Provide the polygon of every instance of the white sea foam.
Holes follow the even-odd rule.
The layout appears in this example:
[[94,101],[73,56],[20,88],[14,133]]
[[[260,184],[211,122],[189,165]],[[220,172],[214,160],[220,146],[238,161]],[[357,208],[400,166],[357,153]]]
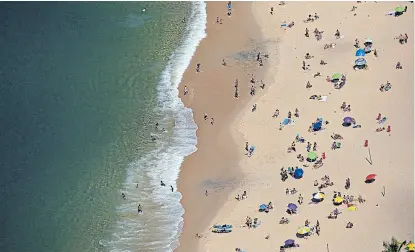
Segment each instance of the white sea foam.
[[[166,125],[174,119],[174,126],[166,133],[161,133],[156,148],[147,155],[129,166],[123,192],[126,192],[127,200],[121,205],[117,207],[118,219],[112,236],[107,240],[101,240],[100,244],[107,250],[113,252],[142,251],[158,251],[163,252],[172,251],[179,245],[178,240],[183,224],[182,217],[184,210],[180,203],[182,195],[176,191],[171,193],[170,184],[176,189],[176,181],[184,158],[195,151],[197,141],[196,132],[197,126],[193,119],[193,113],[191,109],[185,108],[182,102],[178,97],[178,87],[185,71],[188,67],[199,43],[207,35],[205,34],[207,18],[205,2],[192,2],[192,12],[180,46],[175,50],[160,77],[160,82],[158,86],[158,107],[155,113],[160,114],[163,118],[159,125]],[[140,215],[137,214],[137,203],[142,205],[144,213]],[[165,187],[160,186],[161,179],[165,183]],[[138,183],[138,188],[134,187]]]

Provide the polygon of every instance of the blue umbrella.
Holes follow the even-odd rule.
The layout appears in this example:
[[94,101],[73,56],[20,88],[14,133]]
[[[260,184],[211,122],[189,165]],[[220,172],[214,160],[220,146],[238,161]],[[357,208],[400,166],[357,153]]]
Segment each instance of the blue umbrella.
[[321,130],[322,125],[322,121],[317,121],[319,122],[313,123],[313,131],[317,131]]
[[288,125],[291,121],[291,119],[287,118],[285,118],[282,123],[282,125]]
[[287,207],[288,207],[288,209],[292,210],[296,210],[297,209],[297,205],[293,203],[289,203]]
[[366,54],[364,49],[358,49],[355,54],[355,56],[365,56],[365,54]]
[[360,66],[366,65],[367,62],[366,61],[364,58],[359,58],[355,61],[355,65]]
[[299,168],[300,169],[296,169],[294,173],[294,177],[295,179],[299,179],[303,177],[304,172],[303,169]]
[[266,210],[267,209],[267,205],[265,204],[263,204],[259,206],[259,210],[262,211]]
[[294,245],[295,241],[293,239],[289,239],[285,241],[285,246],[290,246]]

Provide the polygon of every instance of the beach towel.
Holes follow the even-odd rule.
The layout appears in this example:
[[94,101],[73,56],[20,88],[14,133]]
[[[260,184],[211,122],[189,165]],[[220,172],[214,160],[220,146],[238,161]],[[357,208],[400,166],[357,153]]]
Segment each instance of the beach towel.
[[382,119],[378,121],[378,124],[382,124],[386,122],[387,118],[388,117],[383,117]]
[[326,96],[321,96],[319,100],[321,102],[325,102],[326,101],[328,97]]

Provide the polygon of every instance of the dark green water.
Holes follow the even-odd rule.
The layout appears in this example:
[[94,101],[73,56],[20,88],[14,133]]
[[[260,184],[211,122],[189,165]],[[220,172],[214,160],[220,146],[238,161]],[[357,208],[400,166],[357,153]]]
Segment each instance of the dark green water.
[[[0,156],[0,237],[0,251],[102,251],[98,241],[109,235],[111,226],[116,217],[114,208],[119,200],[119,190],[125,179],[127,165],[152,149],[148,136],[158,115],[151,113],[156,104],[158,78],[174,48],[179,44],[184,26],[181,20],[189,14],[190,3],[136,2],[101,3],[63,2],[1,2],[0,7]],[[147,12],[140,11],[147,6]]]

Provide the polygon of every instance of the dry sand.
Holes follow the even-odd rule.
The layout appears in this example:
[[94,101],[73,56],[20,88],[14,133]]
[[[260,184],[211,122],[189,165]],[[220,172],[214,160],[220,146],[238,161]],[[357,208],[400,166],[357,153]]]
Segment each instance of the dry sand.
[[[384,15],[401,3],[395,2],[318,2],[288,2],[284,7],[274,3],[258,2],[244,8],[244,16],[249,16],[249,7],[258,24],[271,57],[264,68],[268,70],[264,79],[269,88],[264,92],[258,88],[260,97],[237,104],[232,100],[233,82],[227,71],[214,68],[205,71],[203,76],[185,77],[185,81],[195,86],[193,99],[183,101],[195,111],[195,119],[199,126],[199,150],[185,161],[179,184],[185,208],[185,230],[181,240],[180,251],[234,251],[236,247],[251,251],[275,251],[288,239],[295,239],[300,246],[296,251],[382,251],[382,241],[394,236],[401,240],[414,240],[414,174],[413,170],[414,90],[413,5],[407,2],[408,10],[403,16],[393,17]],[[311,143],[317,142],[319,156],[325,151],[324,166],[316,170],[305,168],[304,178],[297,180],[289,177],[285,183],[280,180],[280,167],[303,166],[295,157],[300,153],[306,156],[305,144],[297,144],[297,153],[286,153],[297,133]],[[246,34],[218,44],[220,31],[215,31],[218,37],[210,40],[208,23],[208,38],[203,41],[191,65],[195,65],[195,60],[219,58],[238,47],[238,42],[246,41]],[[339,207],[342,213],[336,220],[328,220],[327,215],[335,208],[331,202],[333,191],[356,196],[360,194],[366,198],[366,203],[357,205],[358,211],[347,212],[344,206]],[[352,67],[355,59],[354,39],[358,38],[362,43],[366,37],[372,38],[379,57],[375,58],[372,53],[365,56],[370,70],[354,71]],[[319,180],[325,175],[329,175],[334,186],[324,189],[327,198],[317,205],[309,204],[312,193],[319,191],[313,185],[314,180]],[[296,232],[308,218],[312,226],[319,220],[321,228],[321,236],[313,235],[306,240],[296,238]],[[225,178],[223,187],[229,189],[204,197],[203,180]],[[339,91],[324,79],[336,72],[347,74],[347,84]],[[278,131],[279,124],[290,110],[294,114],[295,107],[300,110],[300,118],[293,124]],[[314,134],[306,131],[318,116],[330,122],[325,130]],[[303,194],[304,203],[299,206],[299,215],[289,216],[284,212],[288,203],[296,203],[298,194]],[[202,121],[204,111],[218,111],[222,125],[211,125]],[[215,234],[210,232],[211,224],[234,224],[233,232],[229,234]],[[375,120],[379,112],[388,119],[384,126],[391,125],[391,133],[374,131],[380,126]],[[330,135],[334,132],[344,136],[342,148],[332,151]],[[263,222],[256,230],[243,227],[246,216],[257,217]],[[342,127],[342,119],[346,116],[352,116],[363,127],[357,129]],[[219,86],[206,87],[207,80],[216,80],[228,84],[219,88],[215,98],[204,96],[212,93]],[[256,146],[252,158],[245,157],[243,150],[245,140]],[[268,214],[258,212],[258,205],[273,201],[274,209]],[[238,4],[234,4],[233,20],[244,22],[240,27],[252,23],[241,17],[237,10]],[[310,71],[301,70],[301,65],[307,52],[315,57],[305,61],[312,66]],[[395,38],[401,33],[407,33],[410,41],[402,46]],[[328,95],[327,101],[322,103],[308,98],[313,94]],[[301,22],[316,11],[321,18],[309,24]],[[393,88],[387,92],[379,92],[379,86],[389,80]],[[365,176],[372,173],[378,174],[376,181],[371,184],[364,183]],[[233,198],[244,190],[248,191],[248,199],[238,202]],[[312,33],[315,28],[324,31],[322,40],[317,42]],[[295,22],[294,27],[285,30],[279,27],[282,21]],[[342,112],[339,107],[343,101],[351,105],[351,112]],[[285,188],[295,188],[299,191],[296,195],[285,196]],[[284,226],[278,223],[282,216],[289,217],[290,223]],[[334,49],[323,50],[325,43],[337,43]],[[351,187],[347,192],[344,188],[346,178],[351,178]],[[203,50],[203,43],[210,44],[215,51]],[[338,28],[344,38],[335,39],[334,34]],[[216,18],[210,8],[208,7],[208,20]],[[281,111],[278,118],[271,117],[277,107]],[[196,232],[203,233],[204,237],[198,240],[193,237]],[[403,66],[403,70],[396,70],[395,65],[399,60]],[[345,229],[347,221],[355,223],[352,229]],[[314,86],[308,91],[305,87],[307,80]],[[228,98],[222,97],[225,89],[231,93]],[[257,103],[257,111],[251,112],[252,103]],[[306,26],[310,31],[310,38],[304,36]],[[231,75],[241,74],[245,70],[234,70]],[[321,72],[322,77],[312,78],[315,72]],[[372,165],[367,162],[370,147]],[[274,15],[269,15],[270,6],[274,6]],[[319,65],[320,59],[329,63],[324,66]],[[369,140],[369,148],[364,147],[364,140]],[[354,13],[350,11],[353,5],[358,6]],[[246,73],[240,82],[247,83]],[[209,171],[205,164],[216,166]],[[199,249],[193,249],[197,240]],[[382,196],[383,186],[387,193]],[[228,169],[230,165],[238,169]],[[216,51],[219,46],[223,52]]]

